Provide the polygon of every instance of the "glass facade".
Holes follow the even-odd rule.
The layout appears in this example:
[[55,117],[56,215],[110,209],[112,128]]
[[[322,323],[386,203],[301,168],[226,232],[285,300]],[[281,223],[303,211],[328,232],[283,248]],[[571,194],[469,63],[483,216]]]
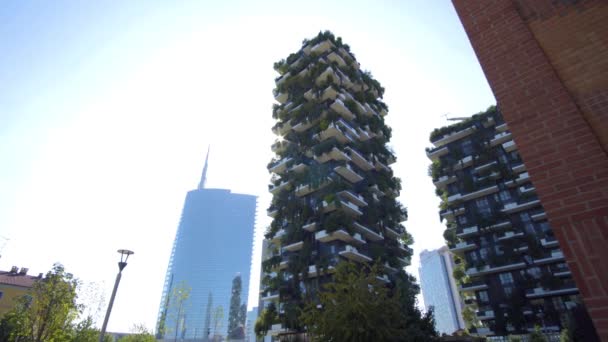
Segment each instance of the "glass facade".
[[457,293],[455,282],[451,274],[453,261],[446,246],[437,250],[429,251],[425,250],[420,255],[420,266],[419,270],[421,289],[426,309],[434,308],[436,328],[439,333],[451,334],[457,330],[465,328],[462,316],[460,298]]
[[237,194],[221,189],[206,189],[199,186],[199,189],[188,192],[171,254],[159,310],[157,330],[159,338],[169,339],[178,338],[194,341],[207,341],[214,337],[219,338],[227,336],[232,281],[235,276],[240,273],[242,280],[241,302],[247,305],[256,205],[256,197],[251,195]]

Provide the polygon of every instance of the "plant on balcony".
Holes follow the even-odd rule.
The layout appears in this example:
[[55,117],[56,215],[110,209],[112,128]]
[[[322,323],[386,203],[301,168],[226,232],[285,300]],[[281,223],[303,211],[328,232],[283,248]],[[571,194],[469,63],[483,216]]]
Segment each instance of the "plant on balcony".
[[261,338],[267,334],[270,329],[272,325],[276,323],[278,319],[278,314],[274,303],[270,303],[266,308],[262,310],[261,314],[258,317],[255,323],[254,329],[255,335]]

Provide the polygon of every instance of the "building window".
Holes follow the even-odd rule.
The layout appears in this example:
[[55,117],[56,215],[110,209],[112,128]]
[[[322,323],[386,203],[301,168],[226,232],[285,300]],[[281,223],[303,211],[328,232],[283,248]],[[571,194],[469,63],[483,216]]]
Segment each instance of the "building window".
[[467,217],[464,215],[460,215],[462,216],[458,216],[458,223],[462,225],[466,224],[467,222]]
[[502,285],[505,286],[509,286],[513,285],[513,278],[511,273],[507,272],[508,273],[503,273],[499,274],[499,277]]
[[461,145],[462,151],[465,156],[468,155],[470,155],[473,151],[472,144],[470,139],[467,139],[463,141]]
[[480,303],[488,303],[489,301],[489,299],[487,291],[479,291],[478,294],[478,296]]
[[536,267],[531,267],[526,270],[527,274],[531,276],[535,279],[539,279],[541,276],[541,271],[539,267],[535,266]]
[[480,198],[475,201],[478,213],[483,217],[486,218],[491,216],[491,209],[487,198],[483,197],[485,198]]
[[501,201],[501,202],[506,203],[511,201],[511,196],[509,190],[503,190],[499,192],[499,197]]

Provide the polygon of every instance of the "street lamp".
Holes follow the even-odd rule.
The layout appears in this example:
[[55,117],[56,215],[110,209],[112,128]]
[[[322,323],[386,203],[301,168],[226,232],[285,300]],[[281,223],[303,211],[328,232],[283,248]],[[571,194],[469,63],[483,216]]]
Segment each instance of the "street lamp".
[[120,280],[121,279],[122,271],[127,265],[127,260],[130,255],[134,254],[134,252],[129,250],[121,249],[117,252],[121,254],[121,258],[118,263],[119,271],[116,278],[112,294],[110,299],[105,317],[100,334],[99,342],[103,342],[109,318]]

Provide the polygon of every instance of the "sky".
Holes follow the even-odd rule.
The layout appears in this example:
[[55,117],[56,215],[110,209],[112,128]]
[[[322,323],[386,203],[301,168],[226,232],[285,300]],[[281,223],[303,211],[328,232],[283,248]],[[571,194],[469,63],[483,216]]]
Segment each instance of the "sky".
[[[430,163],[425,154],[430,131],[450,123],[446,117],[467,117],[496,103],[451,2],[446,0],[414,1],[246,1],[52,1],[5,1],[0,9],[0,269],[7,270],[12,266],[29,267],[29,274],[45,273],[58,261],[85,284],[81,299],[101,324],[117,270],[118,248],[135,251],[124,271],[109,324],[108,331],[129,331],[135,323],[154,329],[169,255],[186,192],[197,187],[207,147],[211,146],[207,186],[259,196],[252,275],[259,277],[261,237],[270,220],[265,214],[271,198],[267,190],[270,177],[265,167],[271,158],[273,86],[276,75],[272,64],[298,50],[304,38],[313,38],[320,30],[330,30],[349,44],[363,70],[369,70],[386,89],[384,100],[390,108],[385,122],[394,129],[391,146],[396,153],[395,174],[403,180],[400,201],[408,208],[409,220],[404,224],[415,240],[412,265],[406,269],[417,277],[418,255],[423,249],[434,249],[443,245],[443,225],[439,220],[437,199],[427,168]],[[257,293],[258,278],[252,278],[250,293]],[[257,296],[249,296],[249,307],[256,306]]]

